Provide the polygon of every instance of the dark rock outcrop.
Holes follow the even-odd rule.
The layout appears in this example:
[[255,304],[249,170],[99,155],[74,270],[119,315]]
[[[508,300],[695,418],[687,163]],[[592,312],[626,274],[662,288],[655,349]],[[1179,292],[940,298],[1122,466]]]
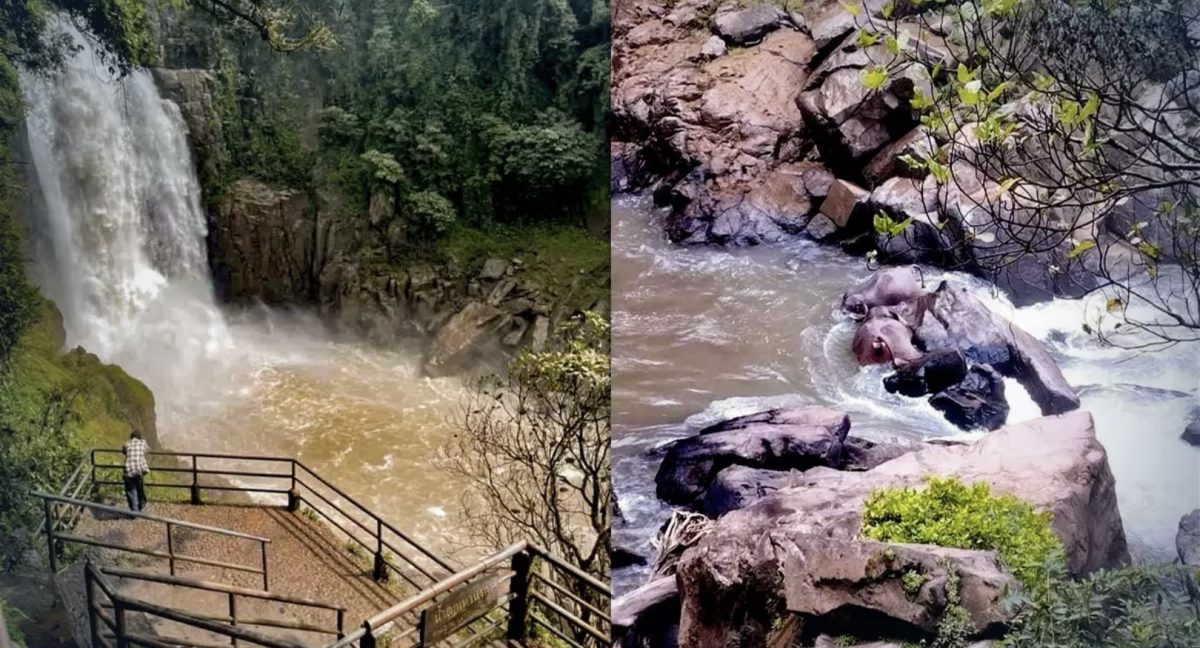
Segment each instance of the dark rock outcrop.
[[930,405],[940,412],[952,423],[964,430],[994,430],[1004,426],[1010,409],[1005,396],[1003,378],[989,366],[980,364],[971,367],[962,381],[933,395],[929,401]]
[[1200,410],[1196,410],[1191,417],[1191,420],[1185,429],[1181,437],[1186,442],[1194,446],[1200,447]]
[[[841,464],[842,444],[849,428],[848,418],[844,414],[833,424],[814,423],[804,410],[773,411],[777,418],[760,421],[738,421],[734,425],[716,430],[709,429],[694,437],[679,440],[669,445],[655,478],[657,496],[664,501],[679,505],[696,506],[722,469],[735,465],[776,470],[803,470],[816,466],[836,466]],[[827,418],[831,411],[818,407],[819,418]]]
[[1180,560],[1184,566],[1200,568],[1200,509],[1197,509],[1181,518],[1176,537],[1175,545]]

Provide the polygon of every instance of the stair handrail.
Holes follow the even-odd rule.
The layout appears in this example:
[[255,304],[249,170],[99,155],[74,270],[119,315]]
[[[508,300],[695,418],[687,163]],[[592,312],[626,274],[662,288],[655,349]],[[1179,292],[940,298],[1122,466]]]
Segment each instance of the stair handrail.
[[[266,546],[272,542],[269,538],[208,525],[155,515],[38,491],[34,490],[30,495],[43,499],[46,522],[45,527],[51,573],[58,573],[56,541],[69,542],[145,555],[168,560],[170,573],[174,575],[176,561],[188,562],[255,574],[263,577],[263,590],[269,590],[269,571]],[[59,532],[54,521],[54,507],[56,503],[100,511],[124,517],[162,523],[166,526],[167,552],[142,549]],[[184,528],[258,542],[260,550],[261,568],[178,554],[174,550],[173,531],[175,527]]]

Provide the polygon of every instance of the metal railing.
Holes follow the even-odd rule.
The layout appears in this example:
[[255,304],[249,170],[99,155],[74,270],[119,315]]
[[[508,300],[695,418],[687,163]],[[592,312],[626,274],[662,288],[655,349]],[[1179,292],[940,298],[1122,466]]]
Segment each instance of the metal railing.
[[[290,458],[208,453],[152,452],[147,455],[159,477],[146,483],[147,490],[187,490],[184,500],[200,505],[213,493],[241,493],[255,496],[253,504],[309,512],[355,545],[374,555],[372,576],[381,582],[395,576],[413,586],[416,592],[395,605],[377,613],[333,643],[328,648],[375,648],[383,635],[396,647],[406,640],[415,645],[444,645],[464,648],[500,639],[522,643],[531,637],[548,635],[571,648],[592,648],[611,645],[610,590],[607,584],[531,543],[522,541],[460,571],[298,460]],[[125,612],[135,611],[222,634],[233,640],[272,648],[292,645],[234,626],[221,626],[226,617],[203,618],[122,596],[105,587],[104,575],[93,567],[95,590],[119,603]],[[123,485],[119,472],[123,464],[105,460],[108,455],[121,455],[122,450],[100,449],[92,451],[60,491],[59,500]],[[69,511],[47,525],[53,561],[55,538],[65,537],[59,530],[73,526],[82,513]],[[117,618],[96,620],[113,635]],[[131,643],[153,646],[162,645],[126,633]],[[112,507],[92,505],[128,516],[134,514]],[[109,646],[102,636],[96,646]]]
[[274,637],[233,624],[201,617],[163,606],[154,604],[120,593],[107,578],[104,572],[89,561],[84,566],[85,595],[88,614],[90,641],[93,648],[127,648],[134,645],[155,648],[171,648],[182,646],[189,648],[213,648],[213,644],[173,637],[169,638],[149,635],[136,630],[130,619],[131,612],[194,628],[228,639],[231,645],[237,646],[243,644],[268,648],[303,648],[303,644],[293,640]]
[[[393,646],[403,639],[416,640],[416,645],[427,646],[450,641],[457,648],[463,648],[499,638],[522,642],[538,632],[545,632],[575,648],[591,648],[611,645],[610,588],[603,582],[531,543],[519,542],[370,617],[363,626],[327,648],[377,648],[379,638],[386,636]],[[442,612],[456,594],[478,594],[481,604],[464,608],[467,613],[457,617],[447,612],[450,622],[440,624],[435,637],[431,631],[436,614]],[[444,596],[443,602],[435,603],[436,598]]]
[[[330,527],[373,556],[373,578],[382,582],[394,576],[405,581],[417,589],[422,589],[455,572],[454,566],[378,515],[324,477],[294,458],[210,453],[162,452],[148,452],[148,460],[159,459],[152,471],[174,477],[175,481],[146,482],[146,489],[187,490],[192,504],[203,503],[205,493],[241,493],[263,497],[277,496],[276,504],[294,512],[304,507],[327,522]],[[76,473],[80,474],[65,486],[79,492],[90,486],[100,489],[124,485],[119,473],[123,467],[121,462],[107,462],[107,456],[123,454],[120,449],[93,449]]]
[[[207,592],[226,595],[227,613],[222,616],[187,613],[189,617],[236,626],[254,626],[332,635],[338,640],[345,636],[345,608],[338,606],[302,598],[284,596],[267,592],[199,580],[110,567],[96,567],[89,561],[86,568],[92,575],[86,586],[91,587],[96,574],[121,580],[132,580],[163,584],[184,589],[193,592]],[[239,611],[243,609],[238,603],[247,599],[266,601],[287,606],[332,612],[332,623],[325,625],[293,620],[247,616]],[[231,643],[237,646],[237,637],[231,637]],[[98,619],[90,622],[92,627],[97,627]],[[93,609],[89,614],[97,614]],[[97,639],[93,636],[94,646]]]
[[[200,524],[138,512],[72,498],[34,491],[32,495],[43,500],[45,519],[43,527],[47,539],[49,564],[52,573],[58,573],[58,559],[61,543],[72,543],[137,554],[168,560],[170,575],[176,574],[176,563],[183,562],[197,564],[243,572],[261,576],[264,591],[269,589],[269,569],[267,555],[267,546],[271,541],[267,538]],[[109,514],[116,517],[150,521],[164,524],[167,551],[135,547],[66,533],[64,523],[68,520],[77,520],[83,510]],[[179,553],[176,549],[173,532],[178,527],[233,538],[257,542],[259,547],[259,565],[246,565]],[[62,514],[64,508],[69,512]]]

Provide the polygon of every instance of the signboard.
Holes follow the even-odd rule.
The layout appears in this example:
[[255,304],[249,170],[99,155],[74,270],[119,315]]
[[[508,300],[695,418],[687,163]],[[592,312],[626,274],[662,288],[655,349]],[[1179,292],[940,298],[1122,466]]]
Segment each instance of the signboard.
[[493,608],[500,599],[509,593],[509,577],[491,575],[451,593],[443,600],[435,603],[421,612],[421,646],[430,646],[449,637],[464,626]]

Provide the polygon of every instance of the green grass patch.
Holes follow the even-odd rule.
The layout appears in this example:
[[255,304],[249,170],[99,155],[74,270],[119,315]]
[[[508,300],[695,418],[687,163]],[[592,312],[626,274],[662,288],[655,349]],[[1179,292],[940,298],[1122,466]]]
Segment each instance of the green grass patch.
[[988,484],[965,485],[955,478],[934,478],[928,480],[925,488],[901,488],[877,490],[866,501],[863,524],[863,536],[883,542],[925,544],[966,549],[995,551],[1018,580],[1028,587],[1044,580],[1046,565],[1063,547],[1050,528],[1051,513],[1035,511],[1032,506],[1010,495],[994,495]]
[[550,227],[521,227],[482,229],[458,227],[450,231],[437,247],[439,254],[463,272],[469,274],[478,272],[486,260],[493,257],[515,262],[516,274],[528,284],[535,286],[557,301],[571,308],[583,309],[608,296],[609,288],[610,248],[607,241],[598,239],[579,227],[554,226]]

